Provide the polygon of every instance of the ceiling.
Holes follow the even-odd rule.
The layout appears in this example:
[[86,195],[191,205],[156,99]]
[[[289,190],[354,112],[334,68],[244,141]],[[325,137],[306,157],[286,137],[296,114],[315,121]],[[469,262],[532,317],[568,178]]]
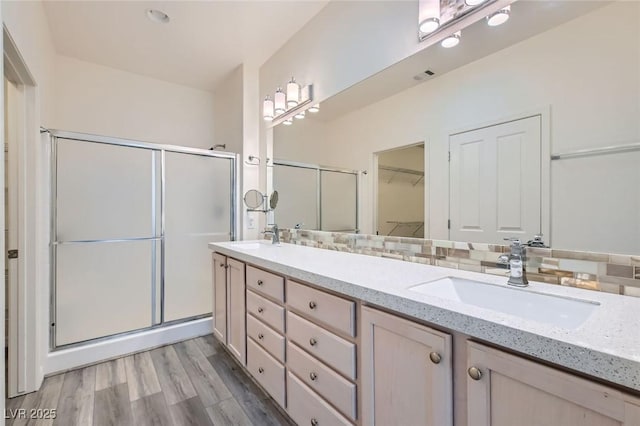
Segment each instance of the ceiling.
[[[319,113],[307,116],[323,121],[329,121],[422,83],[429,81],[448,72],[508,47],[542,32],[546,31],[610,3],[609,1],[591,0],[576,0],[572,1],[560,0],[547,0],[543,1],[517,1],[512,4],[511,17],[504,25],[491,28],[482,19],[463,30],[460,44],[454,48],[446,49],[437,44],[422,50],[323,102]],[[424,75],[425,70],[432,70],[435,74],[429,77]],[[416,75],[421,75],[421,80],[413,79]]]
[[[195,88],[212,91],[232,71],[242,63],[261,65],[327,4],[328,0],[311,0],[247,1],[241,0],[219,1],[65,1],[45,0],[45,9],[56,50],[59,54]],[[171,20],[167,25],[153,22],[146,18],[146,9],[158,9],[169,15]]]

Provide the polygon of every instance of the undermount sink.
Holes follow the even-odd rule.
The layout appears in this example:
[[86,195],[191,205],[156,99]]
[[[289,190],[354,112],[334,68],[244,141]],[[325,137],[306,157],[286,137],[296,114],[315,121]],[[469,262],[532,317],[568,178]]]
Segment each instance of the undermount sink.
[[262,247],[273,247],[278,245],[274,245],[271,241],[263,240],[265,241],[258,241],[238,242],[237,241],[236,246],[241,249],[258,249]]
[[467,304],[515,316],[564,328],[573,329],[577,328],[584,323],[599,305],[599,303],[586,300],[543,294],[521,289],[512,288],[454,277],[447,277],[437,280],[416,285],[410,288],[410,290],[424,294]]

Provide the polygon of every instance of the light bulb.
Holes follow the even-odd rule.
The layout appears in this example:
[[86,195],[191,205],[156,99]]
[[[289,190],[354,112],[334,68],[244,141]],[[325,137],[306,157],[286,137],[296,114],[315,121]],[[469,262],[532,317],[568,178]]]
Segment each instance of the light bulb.
[[439,28],[440,24],[440,22],[438,18],[434,17],[430,17],[422,21],[419,25],[419,30],[421,33],[428,34],[433,32]]
[[287,92],[286,97],[287,103],[287,107],[290,108],[297,106],[299,102],[300,98],[300,87],[294,80],[293,76],[287,85]]
[[460,41],[461,33],[460,31],[459,31],[455,33],[442,40],[441,45],[442,47],[447,48],[451,48],[458,45]]
[[487,24],[490,26],[498,26],[504,23],[509,19],[510,15],[510,5],[504,8],[495,12],[487,17]]
[[487,0],[465,0],[465,3],[469,6],[476,6],[480,4],[485,2]]
[[297,113],[296,113],[294,117],[297,119],[303,119],[305,116],[305,111],[301,111]]
[[272,121],[274,117],[274,103],[270,96],[267,95],[264,100],[263,105],[263,116],[265,121]]
[[294,119],[290,118],[286,120],[282,123],[285,125],[289,126],[293,124],[293,120]]
[[275,101],[275,114],[278,115],[283,114],[286,110],[286,96],[284,92],[283,93],[282,88],[278,87],[274,97]]
[[320,104],[318,103],[308,108],[308,111],[312,113],[316,113],[319,112],[320,108]]

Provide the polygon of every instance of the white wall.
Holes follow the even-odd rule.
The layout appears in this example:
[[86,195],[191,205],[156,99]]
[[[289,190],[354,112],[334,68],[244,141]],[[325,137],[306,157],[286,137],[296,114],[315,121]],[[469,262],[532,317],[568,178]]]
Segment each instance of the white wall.
[[183,86],[63,56],[57,56],[54,82],[56,95],[55,104],[55,127],[64,130],[161,143],[208,149],[214,144],[214,98],[212,93]]
[[[448,239],[447,221],[448,211],[448,135],[455,130],[549,107],[551,112],[551,152],[558,152],[640,140],[640,3],[619,1],[432,80],[326,124],[325,142],[321,144],[297,139],[296,151],[304,150],[305,159],[357,169],[371,169],[372,153],[425,140],[430,147],[430,211],[428,215],[432,238]],[[637,218],[640,213],[637,189],[640,179],[638,168],[618,161],[619,156],[600,157],[595,164],[601,167],[606,163],[617,173],[614,186],[604,176],[590,179],[588,189],[581,188],[579,195],[567,177],[588,173],[590,163],[578,160],[552,162],[552,242],[554,247],[639,253],[640,229]],[[373,183],[370,178],[364,178],[362,230],[373,231],[372,202]],[[276,138],[274,145],[278,156],[287,157]],[[598,238],[589,237],[597,229]]]
[[213,117],[215,117],[214,138],[215,144],[226,144],[226,151],[240,153],[242,152],[243,134],[243,67],[239,66],[217,86],[214,92],[214,106]]

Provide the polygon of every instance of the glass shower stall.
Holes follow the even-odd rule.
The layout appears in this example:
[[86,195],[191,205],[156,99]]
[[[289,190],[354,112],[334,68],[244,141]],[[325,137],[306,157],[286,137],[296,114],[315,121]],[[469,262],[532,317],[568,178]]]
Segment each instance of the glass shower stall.
[[63,348],[113,336],[210,316],[212,308],[211,262],[207,242],[234,240],[236,236],[237,154],[55,131],[50,131],[52,160],[51,277],[51,349]]

